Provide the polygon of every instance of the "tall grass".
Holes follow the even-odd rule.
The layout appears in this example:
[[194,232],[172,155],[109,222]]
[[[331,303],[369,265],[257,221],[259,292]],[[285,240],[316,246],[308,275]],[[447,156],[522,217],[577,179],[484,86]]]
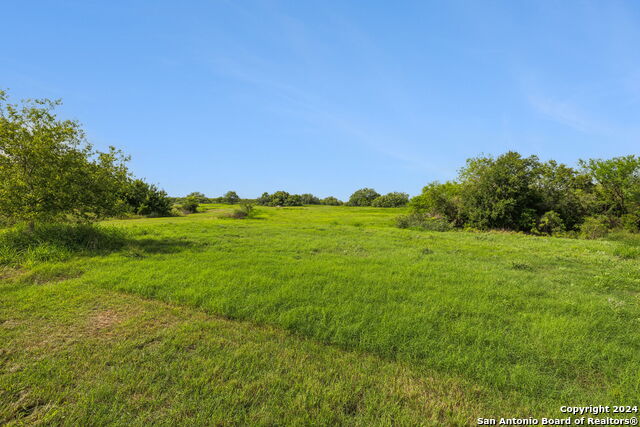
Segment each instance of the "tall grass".
[[82,254],[99,253],[118,249],[124,246],[127,241],[127,235],[124,230],[113,227],[109,227],[90,224],[38,224],[32,230],[23,224],[0,232],[0,265],[15,266],[44,261],[57,261],[66,259],[75,254]]

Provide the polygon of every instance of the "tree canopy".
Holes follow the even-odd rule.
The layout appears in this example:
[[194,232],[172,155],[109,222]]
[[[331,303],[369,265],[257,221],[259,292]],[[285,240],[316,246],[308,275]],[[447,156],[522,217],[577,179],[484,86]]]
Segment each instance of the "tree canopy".
[[523,157],[518,152],[508,152],[497,157],[478,157],[469,159],[460,172],[457,180],[444,183],[433,182],[424,187],[422,193],[411,200],[410,205],[414,213],[440,217],[457,226],[469,226],[482,229],[495,228],[548,234],[589,229],[586,235],[600,235],[603,228],[621,227],[637,232],[640,228],[640,159],[634,155],[605,159],[579,160],[580,169],[575,169],[554,161],[541,162],[536,156]]
[[353,206],[371,206],[372,202],[381,195],[371,188],[363,188],[354,192],[349,198],[348,205]]
[[20,105],[8,103],[6,93],[0,90],[0,216],[17,221],[26,221],[32,224],[39,221],[72,220],[90,220],[116,214],[126,209],[121,197],[128,182],[129,174],[126,164],[128,158],[112,146],[105,152],[98,151],[88,142],[78,121],[58,119],[54,110],[61,102],[43,99],[23,101]]

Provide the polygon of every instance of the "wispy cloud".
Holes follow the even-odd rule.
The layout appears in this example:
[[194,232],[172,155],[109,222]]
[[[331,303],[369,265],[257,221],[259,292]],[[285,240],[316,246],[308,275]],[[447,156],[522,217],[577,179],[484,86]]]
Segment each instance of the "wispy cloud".
[[[341,104],[340,95],[324,92],[313,85],[313,81],[316,71],[324,69],[323,55],[331,52],[330,46],[325,46],[310,33],[303,23],[279,10],[264,9],[260,12],[268,13],[271,20],[279,23],[280,33],[286,35],[285,39],[279,39],[280,44],[288,45],[295,63],[309,70],[308,81],[287,78],[288,70],[274,60],[246,49],[240,45],[234,46],[232,57],[201,51],[201,60],[207,63],[216,73],[269,94],[266,102],[267,108],[291,118],[297,118],[325,132],[339,135],[340,139],[387,157],[409,169],[420,170],[435,175],[448,175],[450,171],[440,166],[437,162],[422,158],[416,149],[421,144],[404,139],[393,129],[365,118]],[[383,55],[364,31],[352,22],[343,19],[332,13],[330,21],[345,43],[354,46],[360,61],[373,73],[377,65],[393,63],[382,59]],[[410,116],[413,108],[407,108],[406,88],[402,87],[402,79],[384,75],[383,79],[376,80],[376,94],[385,101],[380,104],[406,110]]]
[[530,105],[535,111],[556,122],[567,126],[584,133],[601,133],[606,131],[606,127],[599,123],[592,117],[591,117],[577,105],[565,100],[560,100],[550,97],[537,94],[535,95],[529,94],[528,101]]

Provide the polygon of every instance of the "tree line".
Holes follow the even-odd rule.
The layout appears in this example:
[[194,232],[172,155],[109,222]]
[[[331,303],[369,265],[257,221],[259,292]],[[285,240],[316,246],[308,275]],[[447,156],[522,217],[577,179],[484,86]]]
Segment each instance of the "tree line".
[[[59,119],[54,112],[60,101],[26,100],[19,104],[8,103],[6,92],[0,90],[0,222],[7,224],[25,222],[32,227],[37,222],[94,221],[102,218],[126,215],[164,216],[196,212],[201,203],[254,204],[266,206],[339,205],[353,206],[398,207],[409,205],[411,214],[398,218],[398,226],[438,229],[462,228],[511,230],[539,234],[564,234],[579,233],[594,238],[614,228],[640,232],[640,158],[632,155],[603,159],[579,160],[575,168],[552,160],[542,161],[536,156],[525,157],[512,150],[497,157],[483,156],[468,159],[456,179],[442,183],[432,182],[424,187],[421,194],[410,199],[408,193],[392,192],[382,195],[371,188],[357,189],[346,203],[332,196],[321,199],[311,194],[291,194],[285,191],[266,192],[256,199],[241,199],[235,191],[229,191],[221,197],[207,198],[202,192],[193,192],[182,198],[172,198],[155,185],[133,176],[127,167],[128,157],[114,147],[104,151],[96,150],[88,141],[78,121]],[[250,210],[239,212],[247,217]]]
[[230,191],[220,197],[209,198],[200,192],[193,192],[182,198],[171,198],[176,203],[185,203],[191,200],[198,203],[223,203],[227,204],[248,203],[254,203],[258,205],[276,207],[301,206],[307,205],[352,206],[393,207],[397,207],[406,206],[409,202],[409,196],[407,193],[395,192],[391,192],[385,195],[381,195],[371,188],[365,188],[355,191],[346,203],[333,196],[329,196],[322,199],[309,193],[299,194],[291,194],[282,190],[272,193],[264,192],[258,199],[241,199],[235,191]]
[[543,162],[536,156],[523,157],[520,153],[510,151],[497,157],[483,156],[468,159],[459,172],[457,179],[443,183],[433,182],[424,187],[421,194],[410,201],[413,218],[404,218],[405,223],[435,224],[433,220],[444,220],[453,227],[470,227],[480,229],[501,229],[540,234],[557,234],[581,232],[589,237],[597,237],[611,229],[619,228],[634,232],[640,231],[640,158],[632,155],[603,159],[579,160],[577,169],[552,160]]

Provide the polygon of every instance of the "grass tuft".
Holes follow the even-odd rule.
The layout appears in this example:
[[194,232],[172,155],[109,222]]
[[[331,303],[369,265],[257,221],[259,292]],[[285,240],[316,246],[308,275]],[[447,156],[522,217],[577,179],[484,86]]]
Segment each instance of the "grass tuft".
[[0,265],[11,266],[66,260],[75,254],[97,254],[117,250],[123,247],[127,242],[127,234],[121,228],[109,227],[87,224],[39,224],[32,230],[25,226],[18,226],[0,233]]

